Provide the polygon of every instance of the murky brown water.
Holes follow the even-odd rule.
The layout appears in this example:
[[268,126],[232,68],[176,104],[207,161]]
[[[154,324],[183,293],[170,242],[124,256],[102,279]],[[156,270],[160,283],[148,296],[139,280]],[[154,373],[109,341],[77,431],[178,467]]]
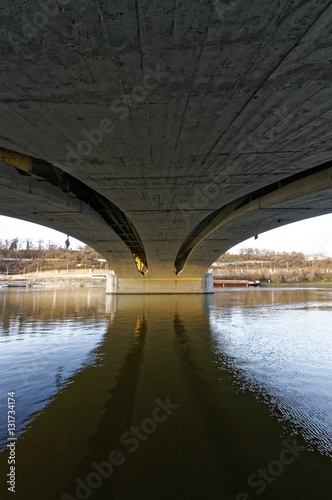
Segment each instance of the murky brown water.
[[218,291],[214,296],[105,296],[102,290],[24,292],[7,290],[0,292],[1,328],[0,336],[1,430],[3,449],[7,438],[7,392],[15,390],[17,435],[16,450],[16,494],[7,491],[8,448],[0,454],[0,498],[21,500],[86,499],[98,500],[213,499],[330,500],[332,496],[331,476],[332,406],[332,289],[287,289],[233,290]]

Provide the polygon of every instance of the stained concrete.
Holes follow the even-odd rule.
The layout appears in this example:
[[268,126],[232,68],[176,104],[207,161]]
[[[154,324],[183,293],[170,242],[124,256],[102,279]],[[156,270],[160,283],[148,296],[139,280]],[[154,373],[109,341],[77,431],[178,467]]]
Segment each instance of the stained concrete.
[[312,197],[308,193],[299,200],[264,209],[224,226],[205,238],[191,254],[182,273],[175,278],[173,265],[184,241],[203,220],[222,207],[261,188],[332,160],[331,129],[331,26],[332,6],[328,0],[296,1],[211,2],[195,0],[156,2],[126,0],[111,2],[71,1],[47,2],[12,0],[3,3],[0,37],[0,146],[44,160],[69,173],[111,201],[128,217],[142,240],[149,268],[147,276],[139,275],[129,249],[98,214],[81,212],[64,201],[60,192],[49,201],[47,191],[29,192],[29,178],[21,178],[20,187],[8,186],[5,169],[0,165],[1,214],[16,216],[62,230],[88,243],[107,258],[120,279],[138,280],[201,278],[215,258],[234,244],[261,231],[311,216],[331,212],[331,194],[318,192]]
[[207,271],[203,277],[187,278],[156,278],[140,279],[136,278],[132,279],[118,279],[114,273],[107,274],[106,289],[106,293],[111,294],[198,294],[210,294],[214,293],[213,274]]

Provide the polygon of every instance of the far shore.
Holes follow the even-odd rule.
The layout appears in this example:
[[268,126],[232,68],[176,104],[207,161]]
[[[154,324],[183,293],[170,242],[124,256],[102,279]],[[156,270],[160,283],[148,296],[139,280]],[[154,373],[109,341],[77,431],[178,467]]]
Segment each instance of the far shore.
[[[91,271],[83,269],[69,269],[56,271],[52,270],[22,274],[8,275],[0,275],[0,284],[6,285],[11,283],[13,287],[31,289],[64,289],[87,288],[106,287],[106,273],[113,273],[110,271],[91,269]],[[280,282],[276,283],[262,281],[259,288],[269,288],[320,287],[332,287],[332,281],[295,282],[289,283]],[[229,290],[230,287],[225,288]]]
[[91,272],[85,270],[71,269],[67,270],[36,272],[32,273],[9,275],[0,275],[0,284],[8,285],[10,284],[16,288],[49,289],[55,288],[58,289],[70,289],[88,287],[86,288],[105,287],[106,285],[106,275],[105,271],[99,271],[95,270]]

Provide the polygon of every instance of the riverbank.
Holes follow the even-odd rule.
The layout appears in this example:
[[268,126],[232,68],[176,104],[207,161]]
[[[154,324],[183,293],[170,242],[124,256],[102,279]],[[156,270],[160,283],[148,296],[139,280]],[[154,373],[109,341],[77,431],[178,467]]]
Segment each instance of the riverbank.
[[[74,270],[67,270],[58,271],[55,275],[54,271],[36,272],[35,273],[11,275],[0,275],[0,289],[10,288],[41,289],[60,289],[69,290],[83,288],[106,288],[106,274],[101,272],[97,273],[87,272],[83,270],[72,269]],[[332,281],[330,282],[300,282],[286,283],[282,282],[278,283],[261,282],[259,287],[274,288],[308,288],[312,287],[319,288],[332,288]],[[216,291],[222,288],[214,286]],[[1,285],[5,286],[2,288]]]
[[261,286],[272,287],[276,288],[285,287],[299,287],[303,288],[312,287],[332,287],[332,282],[295,282],[293,283],[281,283],[277,284],[269,283],[265,283],[261,284]]
[[56,273],[53,271],[38,272],[26,274],[6,275],[0,276],[0,283],[6,287],[14,288],[39,289],[67,289],[87,288],[106,287],[106,273],[100,273],[85,272],[85,270],[63,270]]

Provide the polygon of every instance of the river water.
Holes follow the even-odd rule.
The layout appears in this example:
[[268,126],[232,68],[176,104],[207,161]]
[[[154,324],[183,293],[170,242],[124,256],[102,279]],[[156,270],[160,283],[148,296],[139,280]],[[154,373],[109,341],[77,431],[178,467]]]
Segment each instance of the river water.
[[[0,290],[1,329],[0,334],[0,438],[0,498],[22,500],[69,500],[78,499],[107,500],[187,500],[247,500],[251,499],[292,500],[331,500],[332,493],[332,288],[263,288],[259,289],[223,289],[210,296],[188,295],[142,296],[105,296],[103,289],[35,291]],[[15,494],[8,491],[9,455],[7,413],[8,392],[15,392]]]

